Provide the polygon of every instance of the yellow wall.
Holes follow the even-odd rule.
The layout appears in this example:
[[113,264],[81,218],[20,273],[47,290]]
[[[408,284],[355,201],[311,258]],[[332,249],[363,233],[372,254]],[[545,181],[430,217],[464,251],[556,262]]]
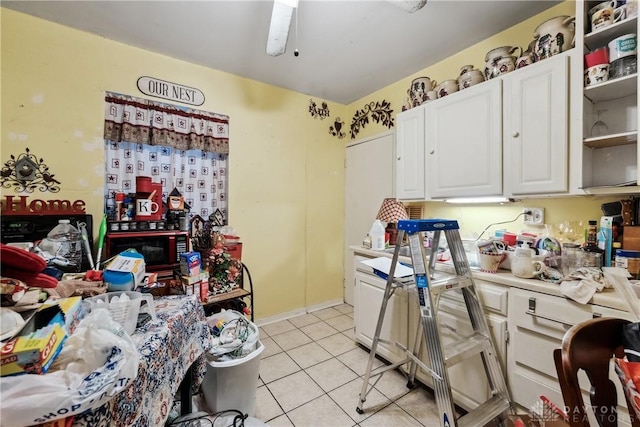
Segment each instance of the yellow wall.
[[[274,315],[342,298],[342,237],[343,230],[344,140],[337,140],[328,133],[329,122],[310,117],[308,96],[156,54],[1,8],[2,62],[2,104],[0,159],[4,163],[11,154],[18,156],[28,147],[35,155],[42,158],[62,184],[60,194],[34,192],[32,198],[49,199],[58,198],[87,201],[87,211],[99,222],[103,209],[104,158],[103,142],[104,92],[110,91],[144,97],[135,86],[139,76],[150,76],[198,88],[205,94],[206,102],[199,109],[230,115],[229,219],[244,243],[243,260],[250,269],[254,283],[257,318]],[[329,103],[332,117],[345,116],[345,106]],[[2,189],[2,196],[14,194],[12,190]]]
[[[579,220],[600,219],[601,214],[600,207],[602,203],[628,197],[566,197],[556,198],[532,199],[512,204],[471,206],[449,205],[442,202],[424,202],[424,217],[454,218],[459,220],[463,236],[473,236],[481,233],[490,223],[513,220],[521,211],[523,207],[545,207],[545,222],[551,225],[567,220]],[[484,59],[487,52],[494,48],[502,46],[519,46],[526,50],[533,37],[536,27],[548,19],[556,16],[565,15],[573,16],[575,12],[575,1],[566,1],[466,49],[438,63],[384,88],[351,104],[351,109],[359,108],[372,100],[390,99],[392,105],[400,111],[412,80],[417,77],[427,76],[439,83],[448,79],[456,79],[462,66],[471,64],[480,70],[484,69]],[[491,227],[489,231],[502,228],[517,232],[529,228],[534,231],[540,231],[544,229],[525,227],[520,217],[515,223]],[[359,136],[366,137],[378,133],[378,129],[365,128]],[[428,4],[424,11],[428,13]]]

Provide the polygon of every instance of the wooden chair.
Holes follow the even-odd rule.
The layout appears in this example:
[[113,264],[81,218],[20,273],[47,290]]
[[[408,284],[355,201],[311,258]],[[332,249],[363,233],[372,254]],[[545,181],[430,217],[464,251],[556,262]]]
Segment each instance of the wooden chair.
[[[578,382],[578,370],[584,370],[591,384],[590,395],[590,404],[600,427],[617,427],[617,412],[611,408],[617,408],[617,397],[615,383],[609,379],[609,371],[610,361],[613,356],[624,357],[623,348],[621,344],[621,334],[623,325],[630,323],[626,320],[614,318],[595,318],[580,323],[570,328],[564,335],[561,349],[554,350],[554,359],[560,385],[566,409],[568,413],[571,427],[591,427],[588,420],[581,391]],[[633,427],[640,427],[640,420],[636,417],[628,398],[627,403]]]

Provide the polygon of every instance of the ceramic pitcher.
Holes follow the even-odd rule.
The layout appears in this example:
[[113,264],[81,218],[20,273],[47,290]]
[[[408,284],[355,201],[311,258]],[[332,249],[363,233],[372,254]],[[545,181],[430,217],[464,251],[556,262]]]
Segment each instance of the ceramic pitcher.
[[433,81],[428,77],[420,77],[413,80],[409,92],[410,97],[414,106],[420,105],[427,100],[426,96],[427,92],[433,90],[437,83]]
[[[522,50],[520,47],[504,46],[490,50],[485,57],[485,65],[484,74],[486,79],[488,80],[506,72],[511,71],[515,68],[516,56],[512,55],[519,49],[522,55]],[[512,62],[513,64],[513,68],[507,65]]]
[[538,59],[544,59],[566,51],[573,47],[575,42],[575,16],[568,16],[564,15],[552,18],[544,22],[537,27],[534,33],[534,37],[536,41],[534,49],[534,53]]

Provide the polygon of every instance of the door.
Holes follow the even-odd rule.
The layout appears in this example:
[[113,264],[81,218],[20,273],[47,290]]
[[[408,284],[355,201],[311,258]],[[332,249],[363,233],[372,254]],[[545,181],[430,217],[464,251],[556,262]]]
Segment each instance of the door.
[[504,118],[505,190],[508,195],[555,193],[568,191],[568,56],[557,56],[521,69],[504,77]]
[[346,147],[345,176],[345,228],[344,273],[345,281],[344,302],[353,305],[354,301],[353,295],[354,277],[353,253],[348,247],[354,245],[361,246],[364,238],[370,229],[384,198],[394,196],[394,132],[386,132],[376,136],[355,141]]
[[501,80],[495,79],[442,98],[430,105],[426,110],[426,179],[427,193],[432,198],[469,197],[502,195],[502,103]]
[[396,127],[397,131],[396,142],[396,198],[403,200],[422,200],[426,198],[425,185],[425,160],[424,156],[425,144],[425,112],[426,104],[398,114],[396,120]]

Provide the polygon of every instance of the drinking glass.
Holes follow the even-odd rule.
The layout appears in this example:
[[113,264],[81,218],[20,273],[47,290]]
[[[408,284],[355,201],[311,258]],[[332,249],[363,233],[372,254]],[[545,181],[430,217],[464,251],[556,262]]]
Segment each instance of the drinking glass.
[[584,237],[584,222],[580,220],[575,221],[564,221],[564,231],[563,235],[569,242],[574,243]]
[[609,133],[608,126],[600,119],[600,114],[608,110],[597,110],[596,121],[591,128],[590,135],[592,137],[601,137],[606,135]]

